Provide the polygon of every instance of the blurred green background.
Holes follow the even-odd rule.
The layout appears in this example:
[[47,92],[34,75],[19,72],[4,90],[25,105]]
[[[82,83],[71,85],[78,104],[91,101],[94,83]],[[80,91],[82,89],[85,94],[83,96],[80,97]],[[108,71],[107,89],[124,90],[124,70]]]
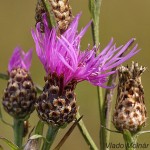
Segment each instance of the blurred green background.
[[[127,42],[130,38],[135,37],[137,42],[142,50],[134,57],[128,61],[129,63],[133,60],[137,61],[142,65],[148,68],[143,77],[143,85],[145,89],[145,102],[147,107],[148,115],[150,117],[150,105],[149,101],[150,93],[150,78],[149,80],[150,74],[149,70],[150,66],[150,1],[148,0],[140,1],[142,0],[103,0],[101,9],[100,22],[100,36],[101,48],[105,47],[109,41],[112,36],[115,40],[118,46]],[[8,62],[13,50],[16,46],[20,46],[26,51],[30,48],[34,48],[34,44],[31,35],[30,31],[35,25],[35,20],[34,20],[36,0],[6,0],[4,1],[0,0],[0,72],[7,72],[7,66]],[[90,133],[97,145],[99,144],[98,138],[99,136],[99,128],[100,124],[99,120],[96,87],[93,86],[86,82],[81,82],[83,83],[78,84],[76,91],[78,104],[80,107],[80,113],[84,115],[83,119]],[[70,0],[74,15],[82,11],[82,16],[80,22],[79,29],[85,26],[90,20],[90,14],[88,8],[88,0]],[[64,150],[87,150],[89,149],[82,137],[77,128],[76,128],[61,149]],[[42,86],[45,84],[43,78],[45,74],[43,67],[37,57],[34,50],[31,72],[32,77],[34,81]],[[0,135],[7,138],[11,140],[13,139],[12,130],[1,122],[0,123]],[[88,43],[92,43],[91,34],[91,30],[89,29],[82,41],[81,49],[85,49]],[[111,133],[111,142],[115,144],[119,142],[123,143],[121,135]],[[139,139],[139,143],[150,143],[150,134],[144,134]],[[38,120],[36,113],[35,111],[30,120],[31,130]],[[2,97],[3,91],[6,86],[6,81],[0,80],[0,97]],[[61,130],[59,135],[54,144],[54,147],[66,132],[68,128],[64,129],[66,130]],[[12,118],[3,111],[4,119],[8,122],[12,122]],[[150,119],[148,118],[146,127],[143,130],[150,129]],[[0,140],[0,144],[4,146],[5,144]],[[5,146],[5,150],[9,150],[9,148]]]

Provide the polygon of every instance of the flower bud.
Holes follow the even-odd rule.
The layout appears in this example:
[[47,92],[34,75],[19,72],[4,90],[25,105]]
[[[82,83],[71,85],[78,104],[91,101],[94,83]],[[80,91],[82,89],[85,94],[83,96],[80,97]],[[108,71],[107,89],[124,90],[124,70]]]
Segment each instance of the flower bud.
[[14,51],[13,55],[10,60],[8,69],[9,74],[9,78],[6,89],[4,90],[4,94],[2,103],[5,110],[12,116],[17,119],[24,119],[28,117],[33,111],[34,110],[34,106],[36,99],[36,90],[32,80],[28,72],[29,67],[30,67],[31,60],[31,56],[32,54],[30,50],[26,55],[20,48],[16,48]]
[[140,66],[139,68],[138,63],[132,62],[132,63],[131,67],[123,67],[125,66],[120,67],[118,71],[119,75],[119,83],[118,88],[117,101],[115,106],[115,110],[113,118],[113,122],[116,128],[120,131],[124,130],[125,129],[129,130],[131,132],[135,133],[139,131],[145,124],[146,120],[146,109],[144,101],[144,90],[141,81],[141,76],[144,71],[145,71],[145,67]]
[[60,32],[61,33],[65,32],[72,21],[73,16],[72,15],[71,8],[69,4],[69,0],[49,0],[50,3],[52,8],[52,13],[53,11],[58,27],[58,28]]

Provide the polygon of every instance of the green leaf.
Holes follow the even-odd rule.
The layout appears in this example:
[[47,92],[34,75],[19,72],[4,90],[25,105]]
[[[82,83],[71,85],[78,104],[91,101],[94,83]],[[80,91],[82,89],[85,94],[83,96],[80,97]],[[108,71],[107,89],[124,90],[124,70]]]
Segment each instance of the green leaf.
[[42,135],[36,134],[32,136],[31,135],[30,140],[40,139],[38,138],[44,138]]
[[41,94],[43,90],[43,88],[37,84],[35,83],[34,82],[36,89],[37,93]]
[[43,135],[44,123],[43,122],[39,120],[39,121],[35,129],[35,134],[42,135]]
[[2,137],[0,137],[0,139],[4,141],[11,149],[12,150],[19,150],[19,147],[7,139]]
[[10,77],[6,74],[2,73],[0,73],[0,78],[4,80],[8,80],[9,78]]
[[65,129],[67,127],[68,123],[64,123],[64,125],[59,127],[62,129]]
[[[43,135],[44,123],[43,122],[39,120],[39,122],[38,122],[36,127],[35,130],[35,135],[40,135],[42,136]],[[42,140],[39,140],[38,142],[39,148],[41,146]],[[39,136],[35,136],[37,137]]]
[[51,10],[52,10],[50,3],[48,0],[42,0],[45,6],[49,16],[48,15],[49,19],[48,17],[49,23],[49,27],[55,27],[56,25],[56,23],[54,15]]
[[89,0],[89,9],[91,13],[93,19],[95,15],[94,11],[95,13],[95,0]]

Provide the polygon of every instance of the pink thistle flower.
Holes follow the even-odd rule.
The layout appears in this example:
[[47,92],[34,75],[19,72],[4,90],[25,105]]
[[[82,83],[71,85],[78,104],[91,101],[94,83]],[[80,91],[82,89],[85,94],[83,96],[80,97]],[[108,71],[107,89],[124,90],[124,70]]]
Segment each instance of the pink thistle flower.
[[26,54],[20,47],[16,47],[14,50],[14,51],[11,58],[10,58],[8,66],[8,71],[10,72],[14,69],[19,68],[26,69],[24,70],[29,71],[31,65],[32,55],[32,50],[29,50]]
[[40,24],[37,24],[36,31],[32,30],[32,35],[36,46],[36,50],[37,54],[43,65],[45,69],[47,74],[57,74],[58,77],[63,76],[64,80],[63,86],[65,86],[72,81],[80,82],[86,80],[93,84],[97,86],[106,87],[105,84],[109,75],[114,73],[117,71],[109,71],[113,68],[118,66],[139,52],[137,49],[137,43],[129,53],[124,56],[121,56],[129,47],[134,40],[133,38],[127,42],[124,46],[116,47],[116,44],[113,43],[113,37],[107,46],[96,56],[97,48],[94,46],[90,51],[88,47],[87,50],[83,51],[80,50],[80,42],[85,33],[89,26],[90,26],[91,22],[84,28],[78,33],[77,29],[79,21],[80,14],[78,14],[73,21],[65,33],[58,38],[55,27],[50,31],[45,15],[43,18],[45,32],[44,34],[40,32]]

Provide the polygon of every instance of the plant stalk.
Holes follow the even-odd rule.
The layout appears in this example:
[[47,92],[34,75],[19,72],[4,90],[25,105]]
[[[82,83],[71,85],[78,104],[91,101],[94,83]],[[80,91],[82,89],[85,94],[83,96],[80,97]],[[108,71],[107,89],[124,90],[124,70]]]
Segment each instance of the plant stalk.
[[[93,41],[94,45],[98,46],[100,41],[99,36],[100,38],[99,34],[100,24],[100,11],[102,0],[95,0],[94,2],[91,0],[90,0],[92,5],[93,2],[94,4],[93,10],[94,9],[93,11],[91,6],[91,12],[93,20],[92,27],[92,31]],[[100,121],[101,125],[105,126],[105,113],[103,107],[104,109],[104,105],[103,92],[101,87],[97,87],[98,101],[99,111]],[[106,140],[106,130],[104,128],[100,128],[100,148],[101,150],[105,150]]]
[[125,144],[125,146],[126,150],[136,150],[137,139],[137,135],[133,135],[129,132],[131,131],[125,130],[123,132],[123,136]]
[[53,150],[59,150],[68,138],[72,132],[73,132],[75,128],[78,124],[78,123],[82,118],[83,116],[80,117],[80,118],[75,121],[66,133],[58,144]]
[[[110,88],[112,89],[106,89],[105,94],[104,102],[103,107],[104,126],[108,129],[110,129],[111,122],[110,119],[111,121],[112,111],[112,104],[114,92],[114,88]],[[115,85],[116,79],[117,74],[113,74],[109,76],[109,80],[108,81],[107,86],[111,86]],[[105,145],[109,143],[110,139],[110,132],[105,129],[105,136],[106,136],[105,139],[106,139],[104,145],[105,143]],[[114,68],[113,70],[112,68],[112,71],[117,69],[118,68]],[[109,150],[109,148],[105,147],[106,150]],[[104,129],[101,128],[101,130],[104,130]]]
[[[98,150],[97,146],[96,145],[90,135],[84,124],[84,121],[83,123],[82,118],[78,123],[78,127],[80,131],[82,134],[82,135],[84,138],[86,142],[89,146],[90,150]],[[79,119],[81,117],[78,111],[77,115],[77,119]]]
[[58,132],[59,128],[60,127],[55,127],[49,126],[48,129],[45,142],[43,143],[42,150],[50,150],[51,147]]
[[25,121],[14,118],[14,127],[13,125],[14,133],[14,142],[20,149],[22,147],[23,137],[24,126],[24,122]]

